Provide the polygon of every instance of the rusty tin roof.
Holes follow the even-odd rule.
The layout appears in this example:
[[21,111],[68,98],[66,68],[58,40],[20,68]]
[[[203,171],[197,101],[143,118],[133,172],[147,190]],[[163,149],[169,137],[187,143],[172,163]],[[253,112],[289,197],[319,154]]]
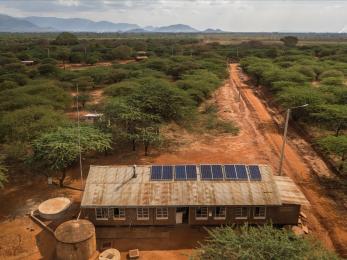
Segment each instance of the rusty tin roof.
[[241,205],[280,205],[283,203],[300,204],[307,201],[303,195],[290,178],[286,177],[278,178],[272,175],[270,167],[265,165],[259,165],[262,176],[262,181],[232,181],[228,180],[212,181],[200,180],[199,166],[197,169],[198,179],[193,181],[177,181],[173,180],[167,181],[156,181],[150,180],[150,165],[136,167],[137,177],[133,178],[133,166],[91,166],[87,180],[81,206],[85,208],[102,207],[110,207],[125,206],[129,207],[148,206],[178,206]]
[[309,206],[309,202],[308,201],[304,195],[293,181],[289,177],[285,176],[274,176],[275,181],[279,191],[280,196],[282,203],[287,204],[293,204]]

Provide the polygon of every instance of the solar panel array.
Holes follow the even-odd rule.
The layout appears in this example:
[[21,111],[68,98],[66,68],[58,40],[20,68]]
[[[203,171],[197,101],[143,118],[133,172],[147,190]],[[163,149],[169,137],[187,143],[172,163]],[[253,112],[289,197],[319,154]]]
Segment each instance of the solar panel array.
[[[254,181],[261,181],[262,178],[260,170],[258,165],[253,165],[231,164],[226,165],[208,164],[200,165],[200,179],[205,181],[206,180],[232,180],[245,181],[249,180]],[[173,166],[169,165],[155,165],[151,167],[151,180],[174,180],[178,181],[191,180],[197,180],[197,165],[177,165]]]

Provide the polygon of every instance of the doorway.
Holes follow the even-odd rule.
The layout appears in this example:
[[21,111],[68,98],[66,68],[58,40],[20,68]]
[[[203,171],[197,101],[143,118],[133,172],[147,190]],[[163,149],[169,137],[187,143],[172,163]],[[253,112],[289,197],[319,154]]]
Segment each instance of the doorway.
[[180,208],[176,208],[176,224],[189,224],[189,207],[178,207]]

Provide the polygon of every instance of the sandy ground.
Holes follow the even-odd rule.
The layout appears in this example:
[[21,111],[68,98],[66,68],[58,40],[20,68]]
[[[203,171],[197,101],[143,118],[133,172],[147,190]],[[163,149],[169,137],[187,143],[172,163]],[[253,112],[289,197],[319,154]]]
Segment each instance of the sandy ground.
[[[268,108],[265,102],[260,99],[256,90],[251,86],[245,83],[246,76],[241,73],[236,64],[231,64],[231,80],[219,88],[213,96],[213,100],[219,108],[219,116],[225,120],[232,120],[240,126],[240,134],[236,136],[225,134],[213,136],[206,134],[200,135],[188,132],[174,125],[167,128],[166,133],[175,140],[175,145],[161,151],[153,151],[151,156],[145,157],[140,153],[125,152],[111,156],[92,159],[85,161],[84,173],[88,171],[88,164],[121,164],[182,163],[262,163],[271,165],[275,174],[278,170],[279,153],[282,142],[281,131],[276,122],[284,119],[277,112]],[[285,153],[284,174],[292,177],[311,203],[311,207],[304,209],[307,216],[310,233],[318,238],[329,248],[337,250],[341,255],[347,256],[347,212],[342,202],[332,200],[325,189],[320,186],[316,176],[321,175],[329,176],[333,174],[309,145],[291,129],[289,129],[289,138]],[[10,184],[0,195],[0,231],[0,259],[20,259],[25,255],[27,259],[50,259],[43,257],[48,255],[51,249],[48,235],[29,219],[24,214],[36,208],[40,201],[56,196],[65,195],[79,202],[81,192],[77,190],[59,188],[45,184],[43,177],[28,178],[34,182],[28,184],[26,180],[17,180],[17,184]],[[143,249],[141,259],[189,259],[185,255],[187,250],[173,250],[157,251]],[[79,187],[79,182],[70,176],[78,176],[78,169],[74,168],[69,171],[68,185]],[[44,245],[42,241],[47,241],[48,245]],[[158,250],[164,245],[158,244]]]
[[[113,65],[115,63],[111,62],[99,62],[95,64],[94,65],[78,63],[66,63],[65,65],[65,69],[75,71],[79,70],[83,70],[91,68],[102,67],[109,67]],[[134,60],[123,60],[116,62],[119,64],[126,64],[134,62],[137,62]],[[59,64],[58,67],[62,69],[64,69],[64,64]]]

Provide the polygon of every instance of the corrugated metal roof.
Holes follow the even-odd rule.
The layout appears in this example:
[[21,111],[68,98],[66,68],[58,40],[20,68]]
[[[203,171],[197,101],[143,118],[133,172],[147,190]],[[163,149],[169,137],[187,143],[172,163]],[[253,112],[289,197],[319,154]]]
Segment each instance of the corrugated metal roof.
[[306,205],[308,207],[309,203],[308,201],[304,195],[296,185],[289,177],[285,176],[274,176],[275,181],[279,191],[280,196],[282,203],[289,204]]
[[204,181],[200,180],[200,176],[199,167],[197,167],[198,179],[193,181],[154,181],[150,180],[150,166],[137,166],[136,170],[137,174],[137,178],[132,178],[133,174],[133,170],[132,166],[91,166],[87,180],[85,189],[81,205],[83,207],[92,207],[103,206],[107,207],[116,206],[125,206],[129,207],[144,206],[169,206],[202,205],[281,205],[281,198],[269,166],[263,165],[259,165],[262,176],[262,181],[230,181],[226,180],[216,181]]

